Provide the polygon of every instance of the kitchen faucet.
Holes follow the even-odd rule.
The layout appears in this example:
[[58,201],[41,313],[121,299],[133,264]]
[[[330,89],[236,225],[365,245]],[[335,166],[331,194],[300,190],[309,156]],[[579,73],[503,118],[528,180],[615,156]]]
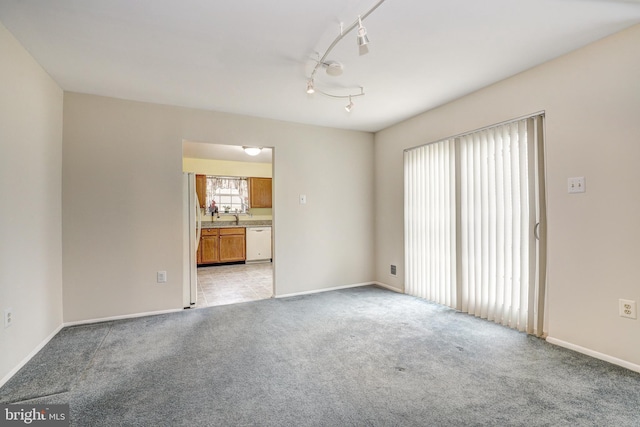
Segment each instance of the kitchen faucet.
[[236,224],[237,225],[239,225],[239,213],[236,212],[234,215],[235,216]]

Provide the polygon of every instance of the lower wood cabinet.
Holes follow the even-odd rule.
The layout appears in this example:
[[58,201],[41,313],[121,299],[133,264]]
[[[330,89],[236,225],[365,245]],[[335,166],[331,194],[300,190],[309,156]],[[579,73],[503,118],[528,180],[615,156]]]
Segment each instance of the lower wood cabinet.
[[214,228],[202,229],[199,247],[197,257],[198,265],[243,261],[246,259],[246,244],[245,237],[246,231],[244,227],[231,227],[227,228]]
[[236,228],[220,228],[219,257],[219,262],[225,262],[244,261],[246,258],[245,227],[240,227]]
[[202,229],[201,234],[200,242],[198,250],[198,264],[210,264],[219,262],[219,229],[212,228],[210,229]]

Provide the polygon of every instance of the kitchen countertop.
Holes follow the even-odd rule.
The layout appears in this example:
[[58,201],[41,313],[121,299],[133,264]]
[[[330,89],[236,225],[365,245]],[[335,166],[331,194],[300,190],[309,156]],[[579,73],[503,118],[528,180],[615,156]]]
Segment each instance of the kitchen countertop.
[[237,225],[235,221],[213,221],[215,222],[207,221],[202,221],[202,228],[218,228],[241,227],[257,227],[272,226],[272,220],[244,221],[241,220]]

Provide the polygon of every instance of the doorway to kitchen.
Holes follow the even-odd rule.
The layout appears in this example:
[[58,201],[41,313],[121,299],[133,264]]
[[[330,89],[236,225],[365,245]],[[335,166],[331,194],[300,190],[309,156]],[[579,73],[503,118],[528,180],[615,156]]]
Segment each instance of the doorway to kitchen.
[[199,308],[238,303],[270,298],[275,294],[272,246],[273,236],[271,232],[273,215],[272,196],[273,148],[260,148],[252,155],[248,154],[244,147],[183,141],[183,173],[190,175],[194,183],[193,189],[185,191],[196,194],[196,226],[189,232],[197,237],[190,239],[198,245],[189,258],[185,257],[192,280],[185,280],[185,295],[190,294],[189,303],[185,307]]

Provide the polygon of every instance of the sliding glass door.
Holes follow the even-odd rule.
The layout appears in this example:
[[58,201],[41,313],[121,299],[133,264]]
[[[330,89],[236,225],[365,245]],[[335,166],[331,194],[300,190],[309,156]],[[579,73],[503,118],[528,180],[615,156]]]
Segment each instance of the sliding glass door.
[[544,304],[546,275],[546,242],[544,226],[544,171],[543,116],[538,115],[487,128],[405,151],[405,292],[536,335],[543,335]]

